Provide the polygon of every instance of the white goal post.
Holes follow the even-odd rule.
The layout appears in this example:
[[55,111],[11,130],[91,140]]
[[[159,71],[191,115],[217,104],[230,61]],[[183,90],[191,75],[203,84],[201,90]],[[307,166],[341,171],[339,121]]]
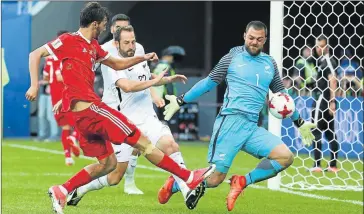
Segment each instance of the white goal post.
[[[298,60],[302,59],[306,66],[306,58],[302,58],[303,50],[308,48],[315,63],[315,73],[319,70],[317,64],[319,57],[312,54],[315,50],[316,39],[321,36],[327,38],[331,58],[338,63],[330,68],[336,72],[337,89],[336,93],[335,132],[339,147],[337,162],[340,171],[336,172],[323,171],[319,172],[309,171],[313,166],[314,160],[313,156],[315,148],[302,146],[299,134],[293,123],[276,119],[269,112],[268,121],[268,130],[282,139],[295,155],[295,160],[292,166],[268,181],[268,188],[273,189],[286,188],[306,190],[342,190],[363,191],[363,117],[364,113],[363,106],[363,81],[364,71],[362,62],[364,57],[364,25],[363,21],[364,13],[364,1],[350,2],[330,1],[296,2],[270,1],[270,26],[269,49],[270,54],[276,61],[285,85],[290,92],[302,117],[307,121],[311,120],[312,103],[316,100],[313,91],[319,88],[306,89],[306,80],[301,77],[297,67]],[[331,148],[323,132],[321,166],[323,170],[330,161],[330,154]],[[316,79],[313,72],[312,79]]]

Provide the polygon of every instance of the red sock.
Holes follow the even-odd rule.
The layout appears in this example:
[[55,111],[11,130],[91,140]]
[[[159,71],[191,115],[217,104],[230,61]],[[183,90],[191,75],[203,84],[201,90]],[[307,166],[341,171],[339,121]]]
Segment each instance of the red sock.
[[93,180],[91,176],[89,174],[85,169],[83,169],[71,178],[65,183],[62,185],[68,192],[69,193],[76,189],[77,188],[82,186],[92,181]]
[[188,179],[191,173],[189,170],[182,168],[168,156],[166,155],[165,154],[163,158],[157,165],[157,167],[161,168],[177,176],[186,182]]
[[67,158],[71,157],[70,145],[67,139],[68,136],[70,136],[71,132],[70,130],[62,130],[61,138],[64,151],[65,155],[66,159]]

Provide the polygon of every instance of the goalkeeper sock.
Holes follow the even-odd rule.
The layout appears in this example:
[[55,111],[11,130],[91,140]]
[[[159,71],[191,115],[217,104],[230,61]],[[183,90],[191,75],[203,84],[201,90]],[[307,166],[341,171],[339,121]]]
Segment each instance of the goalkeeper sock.
[[247,186],[267,179],[275,176],[281,171],[285,168],[282,166],[275,160],[264,159],[259,163],[255,169],[246,175],[245,175],[247,183],[246,184]]

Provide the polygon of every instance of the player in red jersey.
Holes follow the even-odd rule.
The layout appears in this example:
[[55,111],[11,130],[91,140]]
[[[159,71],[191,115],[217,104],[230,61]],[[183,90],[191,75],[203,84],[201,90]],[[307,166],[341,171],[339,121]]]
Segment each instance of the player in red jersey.
[[[50,187],[48,193],[52,201],[53,210],[57,213],[63,213],[67,195],[75,189],[97,178],[107,174],[115,169],[117,161],[110,142],[126,143],[140,150],[145,157],[153,164],[181,178],[193,190],[215,170],[214,164],[208,168],[191,171],[183,168],[154,146],[124,115],[103,103],[93,90],[94,74],[94,64],[100,62],[116,70],[122,70],[146,60],[157,60],[158,58],[154,52],[141,56],[117,59],[111,56],[101,48],[96,39],[106,27],[108,11],[97,2],[90,2],[82,10],[80,16],[80,28],[78,32],[71,34],[65,34],[30,53],[29,58],[29,65],[31,80],[31,85],[26,94],[27,100],[34,101],[38,92],[38,69],[41,58],[50,55],[62,62],[62,71],[65,87],[61,101],[54,108],[57,112],[62,105],[62,111],[70,111],[75,122],[75,126],[80,136],[80,146],[83,151],[84,155],[97,158],[99,162],[87,166],[63,184]],[[155,77],[162,79],[164,75],[163,73]]]
[[[62,99],[62,92],[64,88],[63,79],[61,72],[61,60],[55,60],[52,56],[46,57],[44,71],[43,69],[44,80],[48,81],[50,85],[50,90],[52,105],[53,107],[60,100]],[[72,121],[70,116],[68,112],[63,112],[55,115],[54,114],[57,124],[61,127],[62,131],[61,136],[61,140],[65,154],[65,159],[66,165],[73,165],[74,162],[71,156],[71,150],[76,157],[78,157],[80,153],[79,148],[75,145],[76,138],[72,135],[71,131]],[[66,31],[60,31],[56,34],[59,36],[65,33],[69,33]]]

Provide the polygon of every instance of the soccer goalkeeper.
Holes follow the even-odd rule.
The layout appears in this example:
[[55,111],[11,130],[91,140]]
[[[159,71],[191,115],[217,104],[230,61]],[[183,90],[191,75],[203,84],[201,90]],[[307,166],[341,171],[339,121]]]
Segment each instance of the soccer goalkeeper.
[[[244,176],[234,175],[230,179],[230,191],[227,197],[227,208],[230,212],[234,207],[237,198],[248,185],[262,181],[275,176],[293,163],[294,156],[287,146],[282,142],[280,138],[272,134],[265,129],[257,126],[258,116],[262,108],[269,88],[274,93],[286,91],[280,78],[276,63],[272,57],[261,52],[266,41],[267,31],[266,25],[259,21],[252,21],[247,26],[244,35],[245,45],[232,48],[229,53],[224,56],[214,68],[208,77],[200,81],[186,93],[178,97],[170,95],[165,96],[170,102],[165,108],[165,119],[169,120],[182,104],[193,101],[225,80],[227,84],[223,105],[216,119],[208,152],[208,160],[210,164],[216,164],[216,171],[205,180],[204,187],[212,188],[216,187],[224,181],[233,160],[240,150],[244,151],[259,159],[264,158],[253,170]],[[316,125],[304,121],[296,110],[291,118],[300,131],[304,145],[311,145],[314,137],[310,130]],[[166,203],[174,192],[179,191],[178,186],[173,178],[169,178],[157,195],[161,204]],[[193,209],[197,204],[199,198],[196,199]]]

